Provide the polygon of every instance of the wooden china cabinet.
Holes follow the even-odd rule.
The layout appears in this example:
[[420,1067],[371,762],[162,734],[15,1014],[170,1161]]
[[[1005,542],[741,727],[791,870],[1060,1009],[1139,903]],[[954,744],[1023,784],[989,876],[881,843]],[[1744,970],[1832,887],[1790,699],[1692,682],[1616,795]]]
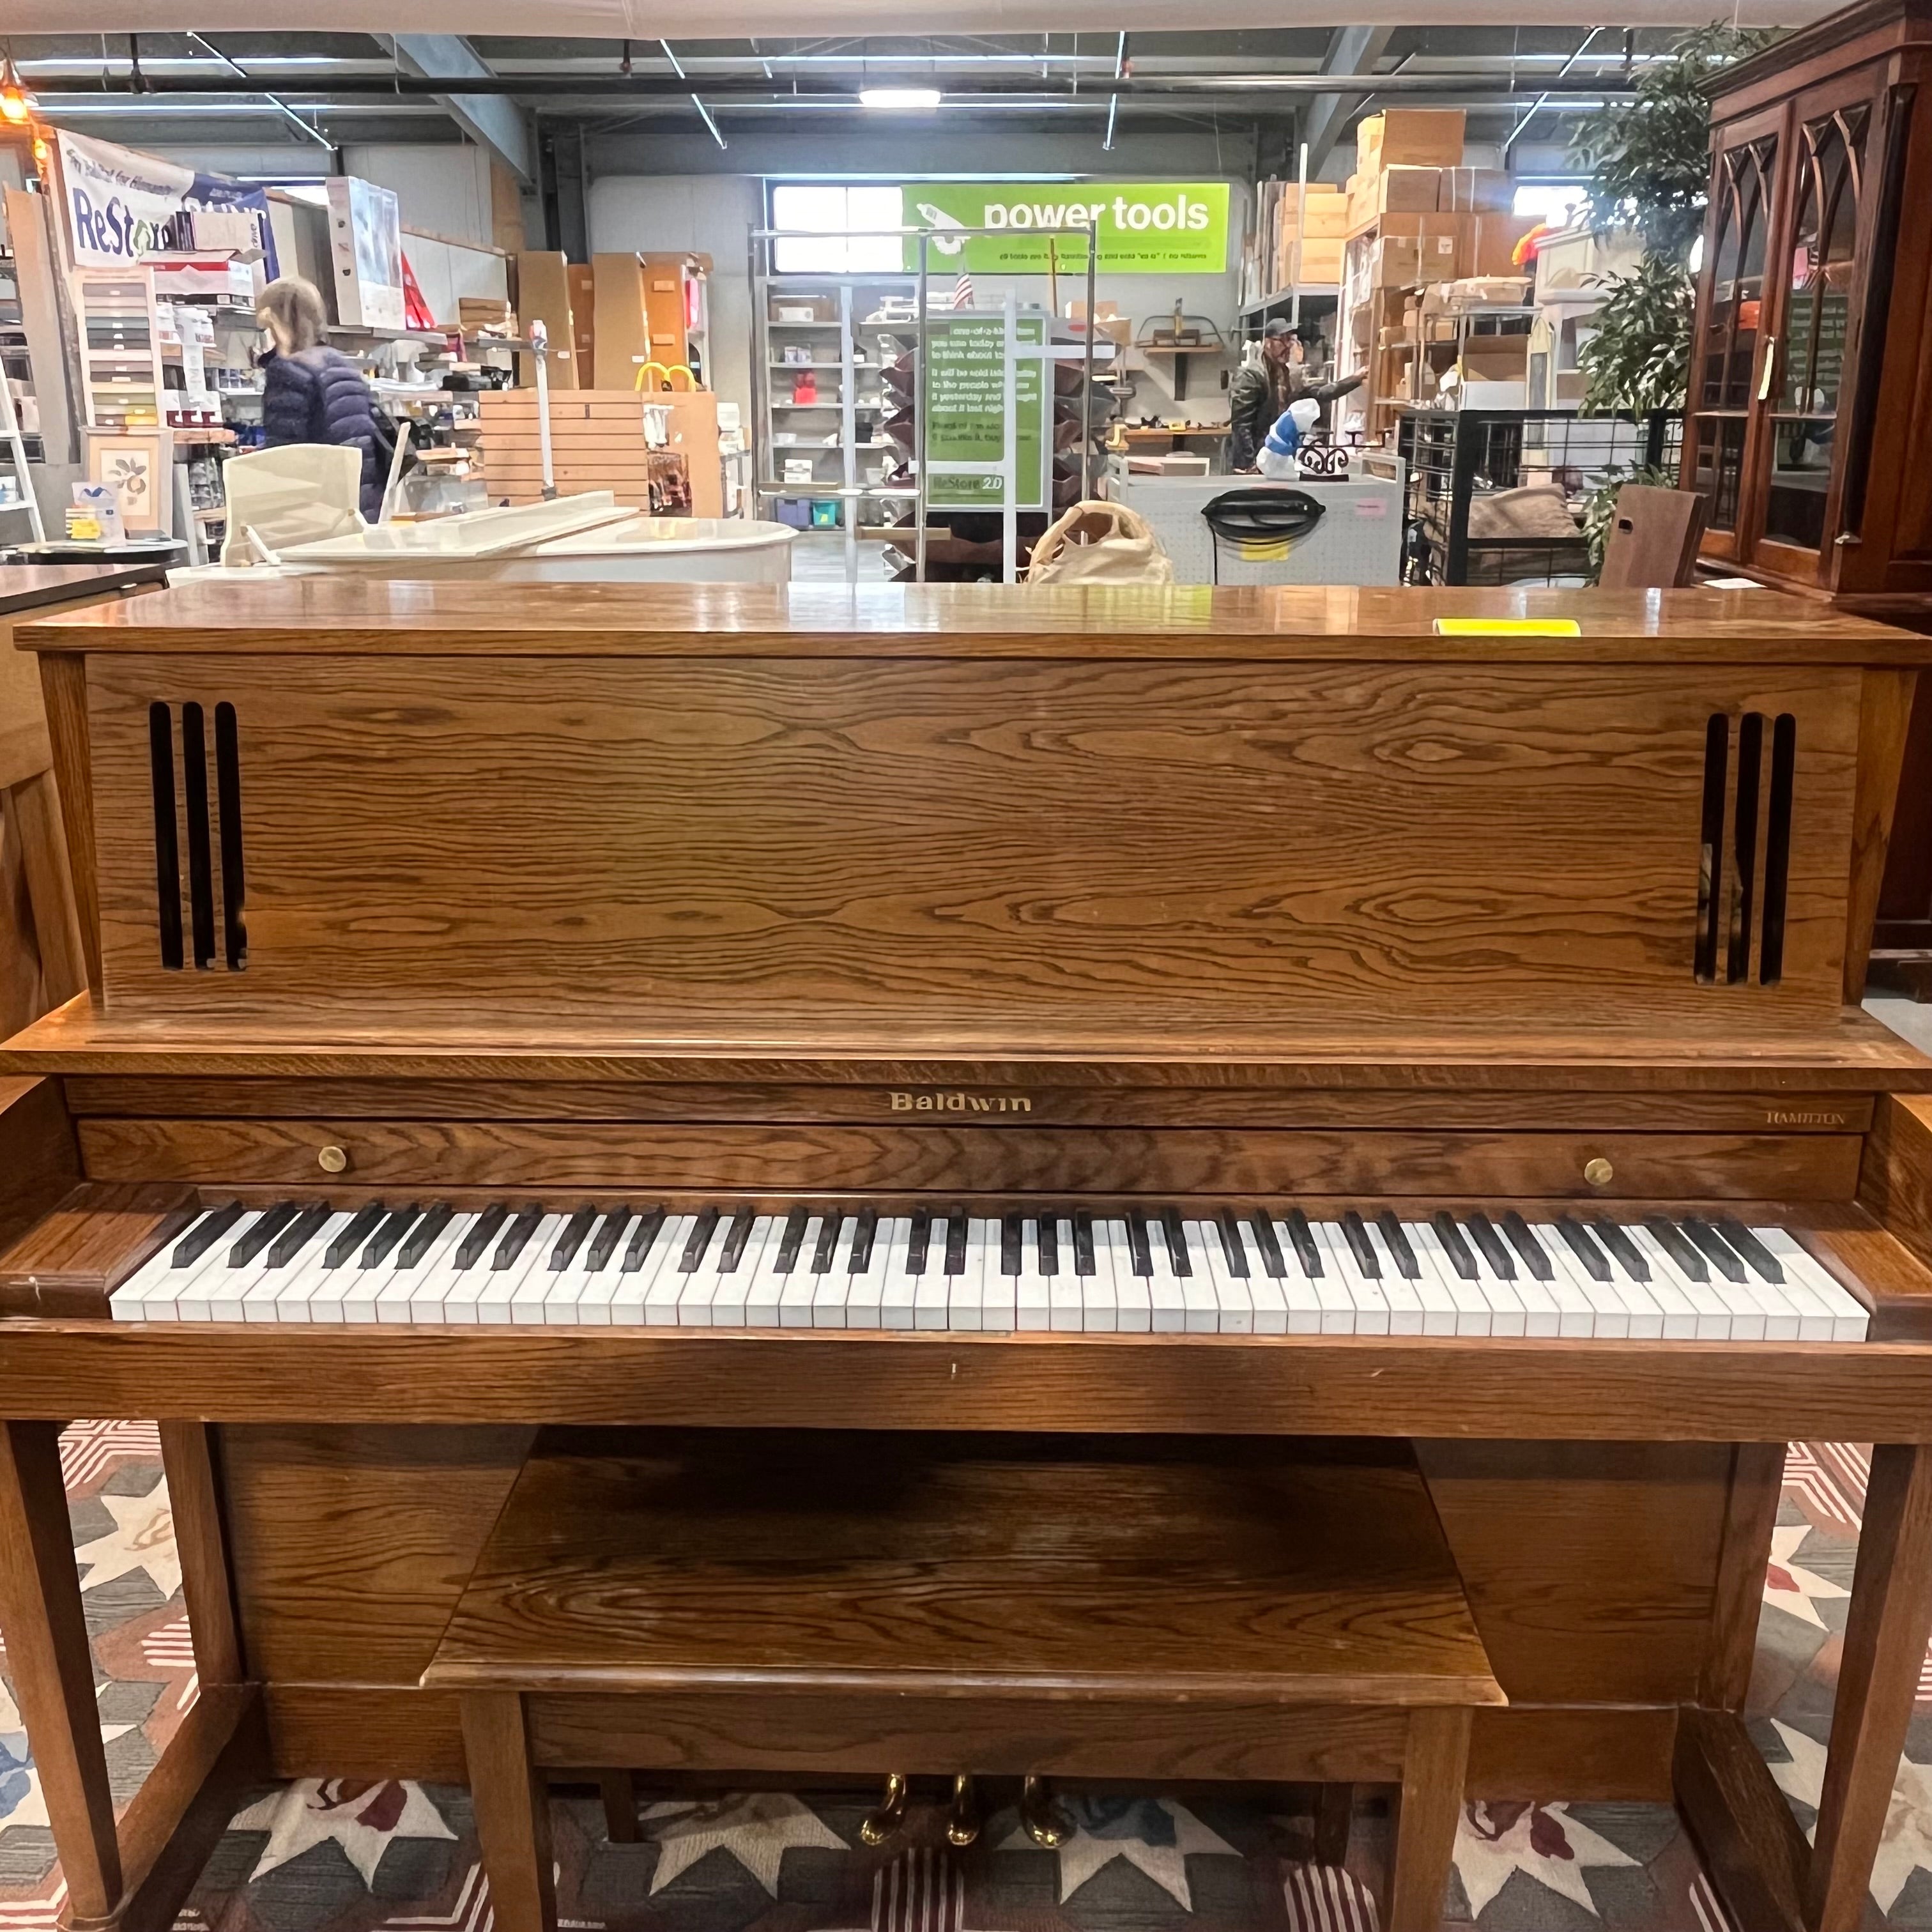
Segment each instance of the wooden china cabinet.
[[1784,39],[1713,82],[1713,184],[1699,282],[1683,480],[1710,500],[1704,562],[1872,616],[1932,628],[1932,0],[1866,0]]

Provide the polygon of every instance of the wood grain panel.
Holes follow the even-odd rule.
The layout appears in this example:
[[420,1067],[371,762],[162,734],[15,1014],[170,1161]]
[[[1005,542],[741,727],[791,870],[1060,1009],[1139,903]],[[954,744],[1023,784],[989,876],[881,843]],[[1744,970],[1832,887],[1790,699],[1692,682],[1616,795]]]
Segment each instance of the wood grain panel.
[[[252,650],[292,654],[421,652],[437,656],[770,656],[775,636],[790,651],[818,656],[1199,658],[1238,656],[1258,661],[1426,659],[1440,662],[1922,664],[1932,658],[1928,639],[1771,591],[1576,592],[1467,588],[1037,586],[1021,596],[997,586],[448,585],[358,580],[346,575],[287,584],[180,584],[158,595],[48,622],[22,622],[16,640],[27,650],[82,652],[169,650],[232,656],[238,634]],[[1439,617],[1569,618],[1577,635],[1438,635]]]
[[1514,1703],[1505,1708],[1484,1708],[1474,1712],[1468,1786],[1470,1798],[1546,1802],[1544,1795],[1560,1787],[1590,1792],[1593,1798],[1610,1802],[1669,1802],[1672,1795],[1672,1758],[1679,1707],[1562,1708]]
[[1417,1451],[1498,1681],[1511,1700],[1544,1705],[1589,1701],[1664,1703],[1695,1698],[1705,1659],[1732,1463],[1730,1448],[1715,1444],[1437,1442],[1418,1443]]
[[1932,1348],[1887,1344],[1705,1343],[1373,1337],[1011,1335],[814,1330],[755,1334],[538,1329],[478,1331],[21,1321],[0,1323],[0,1382],[16,1417],[170,1414],[239,1422],[308,1422],[323,1407],[334,1423],[514,1423],[818,1427],[824,1425],[826,1390],[838,1389],[842,1421],[864,1427],[1214,1431],[1236,1416],[1253,1433],[1729,1443],[1790,1436],[1932,1442]]
[[253,1672],[266,1679],[413,1683],[430,1659],[476,1556],[527,1450],[528,1432],[472,1426],[425,1429],[337,1428],[318,1424],[282,1428],[225,1428],[219,1432],[230,1544],[243,1645]]
[[1878,1106],[1864,1154],[1858,1191],[1861,1203],[1920,1261],[1932,1266],[1932,1105],[1910,1096],[1886,1096]]
[[[96,1118],[79,1125],[83,1164],[91,1180],[316,1185],[320,1149],[338,1146],[349,1158],[346,1178],[368,1186],[760,1190],[778,1192],[857,1190],[1095,1193],[1492,1196],[1625,1198],[1666,1196],[1691,1175],[1712,1198],[1850,1200],[1856,1186],[1861,1142],[1856,1136],[1756,1136],[1401,1133],[1378,1131],[898,1127],[442,1122],[154,1120]],[[1612,1178],[1594,1187],[1582,1172],[1593,1157],[1610,1160]]]
[[1312,1779],[1318,1781],[1391,1781],[1399,1776],[1406,1720],[1401,1713],[1344,1706],[1312,1708],[1217,1705],[1206,1722],[1200,1714],[1088,1708],[1058,1724],[1050,1712],[974,1696],[927,1697],[847,1691],[835,1696],[802,1692],[730,1697],[534,1696],[530,1701],[537,1762],[563,1770],[605,1767],[648,1771],[760,1771],[801,1778],[817,1773],[875,1774],[896,1767],[912,1774],[952,1774],[966,1766],[983,1775],[1029,1773],[1147,1780]]
[[1353,1089],[1328,1092],[1230,1088],[1089,1089],[1030,1086],[1017,1096],[1010,1090],[772,1083],[366,1080],[149,1078],[71,1076],[62,1084],[71,1114],[181,1118],[476,1120],[801,1123],[856,1122],[900,1126],[937,1120],[1006,1128],[1018,1126],[1472,1128],[1708,1132],[1860,1132],[1870,1127],[1874,1102],[1868,1096],[1826,1091],[1779,1094],[1646,1093]]
[[1886,872],[1886,858],[1918,677],[1916,670],[1869,670],[1864,679],[1862,697],[1858,790],[1854,809],[1852,884],[1848,903],[1844,993],[1848,1003],[1862,1000]]
[[42,656],[40,667],[44,708],[50,732],[70,877],[89,986],[98,993],[104,985],[92,753],[88,722],[86,659],[80,654],[56,650]]
[[0,1078],[0,1254],[68,1193],[80,1178],[77,1146],[58,1083],[25,1078]]
[[189,1220],[196,1198],[194,1190],[176,1184],[142,1181],[74,1186],[0,1256],[0,1313],[80,1317],[105,1313],[106,1295]]
[[1705,1864],[1737,1922],[1758,1932],[1808,1932],[1802,1891],[1810,1853],[1791,1810],[1738,1717],[1731,1713],[1687,1708],[1680,1718],[1674,1764],[1674,1792]]
[[[714,1032],[748,1018],[887,1027],[938,1020],[1104,1022],[1122,1032],[1171,1023],[1256,1022],[1291,1010],[1302,1029],[1529,1024],[1571,1006],[1610,1022],[1823,1019],[1839,1003],[1857,743],[1858,680],[1847,670],[1489,666],[1478,689],[1455,668],[805,661],[499,662],[485,688],[457,660],[230,659],[192,679],[175,658],[99,657],[88,670],[103,935],[113,1009],[184,1021],[261,1018],[298,1004],[310,1022],[516,1028],[534,1010],[551,1023]],[[1696,986],[1690,970],[1705,718],[1745,706],[1798,717],[1798,770],[1784,979],[1776,987]],[[146,706],[155,697],[234,701],[241,718],[250,908],[249,970],[182,974],[161,968],[157,944]]]

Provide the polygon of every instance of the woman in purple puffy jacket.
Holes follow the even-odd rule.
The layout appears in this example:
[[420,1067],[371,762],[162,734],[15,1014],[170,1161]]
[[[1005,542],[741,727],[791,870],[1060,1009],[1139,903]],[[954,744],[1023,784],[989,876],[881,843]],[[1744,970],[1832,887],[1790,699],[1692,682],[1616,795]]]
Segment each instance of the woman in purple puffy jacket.
[[262,418],[267,446],[311,442],[356,447],[362,452],[361,509],[371,523],[379,514],[386,480],[379,470],[370,392],[363,375],[349,358],[325,343],[326,314],[320,292],[307,280],[289,276],[268,284],[259,300],[258,320],[271,336],[274,347],[262,358],[265,374]]

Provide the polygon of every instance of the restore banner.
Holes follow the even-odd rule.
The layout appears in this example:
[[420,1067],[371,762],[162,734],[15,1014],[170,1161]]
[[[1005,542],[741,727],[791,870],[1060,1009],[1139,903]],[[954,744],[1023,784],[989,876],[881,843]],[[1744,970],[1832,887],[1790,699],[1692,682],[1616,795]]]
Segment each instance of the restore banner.
[[[935,318],[929,327],[928,420],[926,454],[928,463],[1002,463],[1005,452],[1005,317],[1002,315]],[[1015,508],[1038,509],[1046,502],[1046,447],[1044,438],[1044,317],[1036,313],[1016,317],[1016,334],[1023,347],[1015,363]],[[1003,482],[997,470],[929,474],[926,500],[930,506],[1000,509],[1005,502]]]
[[149,254],[194,251],[189,214],[194,210],[239,211],[251,214],[267,279],[278,274],[266,190],[218,176],[202,173],[144,153],[57,130],[62,196],[72,260],[76,266],[117,268],[135,265]]
[[[1227,268],[1229,190],[1227,182],[1128,184],[1096,182],[911,182],[902,184],[902,226],[936,230],[927,245],[928,273],[1041,272],[1055,263],[1061,272],[1085,271],[1087,250],[1084,236],[1048,237],[1039,230],[1093,226],[1097,235],[1100,271],[1109,273],[1221,274]],[[916,272],[919,262],[916,239],[908,238],[905,266]],[[949,232],[976,228],[997,231],[984,237]]]

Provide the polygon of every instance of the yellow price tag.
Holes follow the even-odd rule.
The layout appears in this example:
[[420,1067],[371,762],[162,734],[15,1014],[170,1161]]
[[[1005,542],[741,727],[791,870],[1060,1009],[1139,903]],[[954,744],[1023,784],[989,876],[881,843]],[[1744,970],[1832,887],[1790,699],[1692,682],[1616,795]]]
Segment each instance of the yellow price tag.
[[1459,636],[1502,635],[1578,636],[1582,634],[1580,622],[1573,618],[1533,619],[1470,618],[1437,618],[1434,620],[1434,629],[1437,634]]

